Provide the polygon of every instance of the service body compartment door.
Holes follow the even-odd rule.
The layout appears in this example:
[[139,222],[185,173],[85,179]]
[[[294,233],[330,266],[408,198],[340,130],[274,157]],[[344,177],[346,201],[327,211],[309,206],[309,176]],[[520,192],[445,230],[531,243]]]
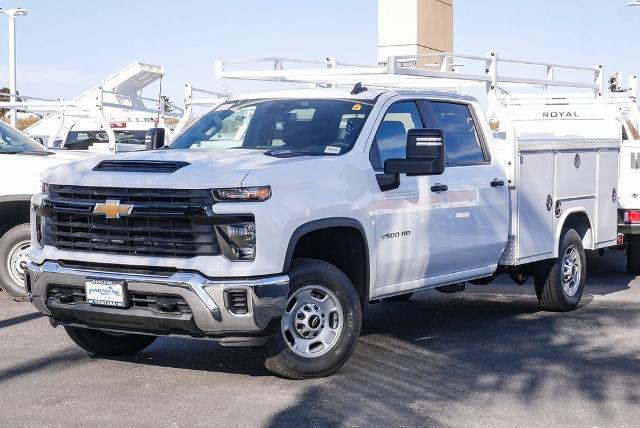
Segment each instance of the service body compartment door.
[[518,257],[521,263],[526,263],[528,258],[540,259],[544,256],[553,256],[555,242],[553,230],[554,214],[553,204],[554,172],[554,154],[550,152],[527,152],[520,155],[518,195],[518,228],[517,235],[519,252]]
[[620,190],[618,187],[618,170],[619,154],[618,150],[604,149],[600,149],[598,157],[599,166],[598,169],[598,210],[596,234],[595,238],[597,247],[615,245],[617,234],[617,219],[618,197]]

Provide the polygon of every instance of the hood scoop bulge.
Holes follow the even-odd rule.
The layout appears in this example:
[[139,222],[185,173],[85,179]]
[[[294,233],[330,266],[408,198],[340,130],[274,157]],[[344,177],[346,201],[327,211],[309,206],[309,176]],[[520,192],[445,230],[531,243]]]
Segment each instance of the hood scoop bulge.
[[159,173],[170,174],[186,166],[190,165],[190,163],[182,161],[166,161],[144,160],[104,160],[94,167],[93,171],[114,172],[131,172],[154,173]]

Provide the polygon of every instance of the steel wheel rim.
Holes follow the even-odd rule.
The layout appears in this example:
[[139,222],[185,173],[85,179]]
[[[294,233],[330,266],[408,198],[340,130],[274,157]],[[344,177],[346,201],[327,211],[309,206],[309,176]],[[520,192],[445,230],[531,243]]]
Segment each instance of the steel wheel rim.
[[6,262],[10,278],[19,286],[24,288],[24,284],[25,272],[28,261],[28,254],[30,245],[30,241],[27,240],[18,242],[10,251]]
[[563,290],[567,296],[572,297],[576,294],[580,284],[582,272],[582,265],[579,251],[575,246],[571,245],[566,250],[562,260],[562,278]]
[[297,355],[307,358],[313,358],[321,356],[333,349],[340,338],[344,325],[344,313],[342,305],[335,294],[324,286],[318,285],[309,285],[296,290],[288,299],[281,322],[281,331],[285,342],[288,348]]

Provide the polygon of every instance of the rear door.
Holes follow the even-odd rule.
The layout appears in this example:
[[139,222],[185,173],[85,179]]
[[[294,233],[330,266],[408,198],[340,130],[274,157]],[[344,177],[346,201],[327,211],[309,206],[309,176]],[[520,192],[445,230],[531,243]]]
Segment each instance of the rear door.
[[451,256],[447,263],[450,271],[459,273],[473,269],[483,268],[497,264],[507,241],[509,220],[509,196],[506,176],[496,159],[492,158],[472,105],[462,102],[432,101],[427,103],[435,127],[443,130],[447,160],[446,165],[446,179],[444,183],[448,186],[447,199],[451,209],[451,220],[449,241],[451,245]]

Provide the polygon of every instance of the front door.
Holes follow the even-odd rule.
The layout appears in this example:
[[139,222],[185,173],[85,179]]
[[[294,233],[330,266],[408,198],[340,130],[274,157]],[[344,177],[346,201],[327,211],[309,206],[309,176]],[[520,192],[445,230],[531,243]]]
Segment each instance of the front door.
[[[438,190],[438,185],[446,180],[446,170],[444,176],[411,176],[401,175],[399,188],[383,191],[374,188],[374,199],[377,247],[377,263],[376,288],[391,287],[390,293],[419,287],[422,280],[448,273],[450,260],[449,223],[450,212],[446,192]],[[371,164],[376,173],[382,174],[385,159],[406,157],[407,132],[411,129],[426,127],[417,105],[415,101],[399,101],[390,106],[378,128],[370,154]]]

